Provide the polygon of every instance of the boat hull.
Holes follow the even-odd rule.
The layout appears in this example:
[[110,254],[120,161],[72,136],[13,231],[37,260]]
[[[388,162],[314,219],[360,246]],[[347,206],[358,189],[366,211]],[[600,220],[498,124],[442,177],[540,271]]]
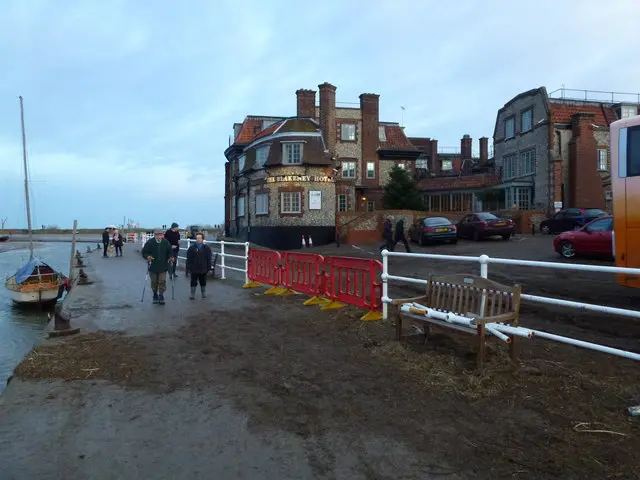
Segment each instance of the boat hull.
[[55,289],[51,289],[36,291],[23,292],[10,290],[11,297],[14,302],[20,304],[34,304],[54,303],[59,297],[59,289],[57,286]]

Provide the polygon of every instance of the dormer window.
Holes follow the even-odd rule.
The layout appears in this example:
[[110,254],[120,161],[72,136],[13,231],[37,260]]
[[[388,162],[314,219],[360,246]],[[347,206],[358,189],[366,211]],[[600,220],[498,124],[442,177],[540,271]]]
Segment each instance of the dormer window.
[[638,115],[638,109],[636,105],[622,105],[621,108],[621,113],[620,117],[621,119],[628,118]]
[[283,143],[283,159],[282,163],[286,165],[297,165],[302,163],[303,144],[295,142],[287,143]]
[[263,167],[268,157],[269,151],[269,145],[265,145],[256,149],[256,164],[261,167]]
[[384,142],[386,142],[386,130],[385,126],[379,126],[379,141]]
[[245,155],[241,155],[238,159],[238,171],[241,172],[243,171],[245,164],[245,159],[246,159]]

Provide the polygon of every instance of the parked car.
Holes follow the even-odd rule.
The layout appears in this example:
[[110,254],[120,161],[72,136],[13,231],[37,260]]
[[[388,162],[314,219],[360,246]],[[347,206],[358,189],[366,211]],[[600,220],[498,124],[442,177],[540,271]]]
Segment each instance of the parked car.
[[411,226],[409,232],[409,239],[421,245],[431,242],[442,242],[457,243],[457,230],[455,225],[449,219],[442,217],[428,217],[420,219]]
[[549,218],[540,223],[540,232],[546,234],[555,234],[571,230],[576,230],[582,227],[596,218],[608,215],[603,210],[594,208],[568,208],[559,211]]
[[581,255],[589,255],[613,257],[613,241],[612,237],[613,227],[613,216],[604,216],[591,221],[586,225],[576,230],[563,232],[555,237],[553,242],[555,251],[565,258],[571,258]]
[[457,225],[457,229],[458,237],[465,238],[471,238],[476,241],[493,236],[500,236],[505,240],[509,240],[515,232],[515,225],[513,221],[509,219],[501,219],[489,212],[481,212],[465,216]]

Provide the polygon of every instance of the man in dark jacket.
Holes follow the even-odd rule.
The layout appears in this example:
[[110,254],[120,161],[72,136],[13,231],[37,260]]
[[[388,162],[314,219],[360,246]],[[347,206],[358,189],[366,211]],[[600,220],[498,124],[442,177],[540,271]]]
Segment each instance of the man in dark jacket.
[[146,259],[149,264],[149,270],[153,295],[153,304],[165,305],[164,294],[166,290],[166,273],[169,267],[174,262],[171,245],[163,236],[162,229],[158,228],[154,230],[154,238],[149,239],[142,248],[142,257]]
[[205,298],[207,273],[211,270],[212,258],[212,252],[209,246],[204,243],[204,235],[201,231],[195,235],[196,240],[195,244],[191,245],[187,251],[186,271],[191,273],[190,294],[190,299],[194,299],[197,285],[200,284],[201,294],[202,298]]
[[391,217],[387,217],[384,222],[383,227],[383,237],[384,243],[380,247],[381,251],[385,249],[390,250],[388,251],[393,251],[393,227]]
[[404,233],[404,219],[401,217],[399,221],[396,223],[394,243],[392,249],[393,250],[397,244],[401,241],[403,242],[406,250],[406,252],[410,252],[410,248]]
[[172,250],[172,256],[174,259],[172,266],[169,270],[169,276],[175,278],[175,274],[177,263],[177,258],[179,254],[180,240],[179,225],[174,222],[169,230],[167,230],[164,236],[167,241],[171,244]]
[[109,239],[110,241],[108,228],[105,228],[102,233],[103,253],[103,257],[107,257],[107,251],[109,244]]

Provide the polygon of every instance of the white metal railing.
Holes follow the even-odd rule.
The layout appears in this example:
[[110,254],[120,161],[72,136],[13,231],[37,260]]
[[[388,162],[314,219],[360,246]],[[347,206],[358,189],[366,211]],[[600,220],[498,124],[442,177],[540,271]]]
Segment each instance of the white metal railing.
[[[218,254],[220,258],[221,279],[226,279],[225,270],[231,270],[241,272],[245,274],[245,284],[249,282],[248,273],[248,262],[250,245],[249,242],[236,242],[214,241],[203,241],[211,246],[219,246],[220,251],[213,251],[214,254]],[[181,260],[186,263],[186,252],[191,245],[196,240],[190,239],[181,239],[178,257],[178,262]],[[227,265],[225,261],[226,258],[240,259],[244,261],[244,268],[241,268]],[[231,254],[226,252],[224,248],[229,246],[234,247],[244,247],[244,255]],[[186,243],[186,247],[182,247],[183,242]],[[184,251],[184,256],[179,253]]]
[[[388,321],[388,304],[393,302],[388,293],[389,281],[401,282],[427,286],[428,281],[423,279],[393,275],[389,273],[389,257],[398,257],[433,260],[479,263],[481,277],[488,278],[488,268],[489,264],[513,265],[531,267],[562,270],[582,271],[634,275],[640,275],[640,268],[630,268],[614,267],[580,264],[573,264],[498,258],[492,258],[486,255],[474,256],[464,256],[392,252],[383,249],[382,254],[383,273],[381,277],[382,281],[382,299],[383,321]],[[527,294],[522,293],[521,299],[533,302],[623,316],[640,319],[640,311],[579,302]],[[528,329],[522,329],[538,337],[613,354],[640,361],[640,354],[620,350],[567,337],[563,337],[545,332]]]

